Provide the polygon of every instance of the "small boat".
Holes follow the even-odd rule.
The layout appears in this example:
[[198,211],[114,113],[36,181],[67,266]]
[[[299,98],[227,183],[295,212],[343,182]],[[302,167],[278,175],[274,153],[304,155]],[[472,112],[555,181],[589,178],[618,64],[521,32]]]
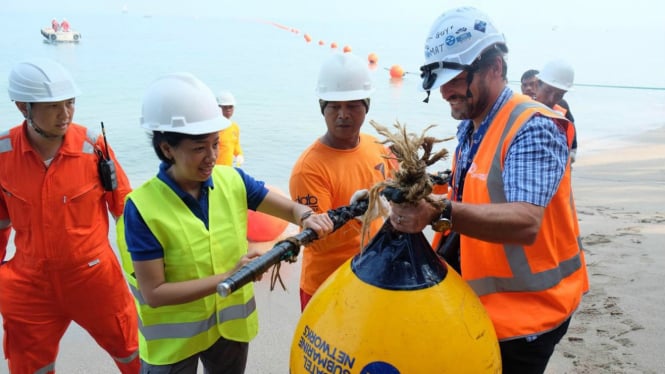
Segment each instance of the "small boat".
[[57,43],[66,42],[78,43],[81,38],[80,32],[72,30],[65,31],[61,30],[56,31],[51,27],[41,28],[41,33],[44,37],[46,39],[45,42],[52,43]]

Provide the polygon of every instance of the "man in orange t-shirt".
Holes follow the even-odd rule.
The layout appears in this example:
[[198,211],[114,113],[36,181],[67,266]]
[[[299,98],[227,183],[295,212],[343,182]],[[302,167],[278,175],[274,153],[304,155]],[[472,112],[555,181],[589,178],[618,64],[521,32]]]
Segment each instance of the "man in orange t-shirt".
[[[393,169],[389,160],[383,157],[391,154],[386,147],[377,143],[375,137],[360,133],[369,106],[372,87],[367,64],[355,55],[347,53],[334,55],[322,65],[317,90],[321,109],[327,128],[326,132],[303,152],[293,168],[289,186],[291,197],[299,203],[308,205],[317,213],[349,204],[355,191],[367,189],[391,176]],[[360,251],[361,225],[358,220],[353,220],[325,238],[314,242],[304,249],[300,285],[301,307],[302,311],[316,290],[337,268]],[[374,235],[382,225],[381,219],[372,223],[370,235]]]

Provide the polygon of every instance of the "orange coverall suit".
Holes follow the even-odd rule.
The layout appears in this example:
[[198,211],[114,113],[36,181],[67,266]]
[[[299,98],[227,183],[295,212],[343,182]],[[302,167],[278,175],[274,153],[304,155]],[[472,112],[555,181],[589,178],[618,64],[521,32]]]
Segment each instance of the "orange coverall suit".
[[[125,195],[130,192],[129,182],[113,153],[109,150],[116,167],[118,186],[114,192],[105,192],[100,181],[96,149],[105,150],[103,139],[84,127],[72,123],[68,129],[61,146],[48,167],[27,139],[27,122],[0,135],[0,222],[10,221],[15,232],[15,256],[0,267],[0,310],[2,314],[4,331],[4,350],[11,374],[54,371],[59,342],[72,320],[86,329],[102,348],[109,353],[122,373],[138,373],[139,368],[136,309],[116,256],[109,242],[109,211],[116,217],[122,214]],[[0,253],[4,256],[6,248],[2,247]]]

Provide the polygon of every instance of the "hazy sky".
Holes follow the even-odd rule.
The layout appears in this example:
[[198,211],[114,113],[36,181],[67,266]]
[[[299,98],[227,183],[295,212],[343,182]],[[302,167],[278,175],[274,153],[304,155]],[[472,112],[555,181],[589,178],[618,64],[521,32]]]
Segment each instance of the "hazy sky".
[[15,1],[4,1],[3,11],[50,11],[64,15],[73,11],[119,11],[125,4],[130,11],[154,15],[163,14],[174,14],[199,16],[225,14],[243,17],[263,17],[297,19],[358,19],[388,18],[397,20],[401,18],[432,20],[445,9],[461,5],[475,6],[485,11],[498,22],[506,20],[528,24],[544,22],[555,22],[560,25],[573,24],[592,24],[600,26],[621,25],[626,28],[626,32],[631,32],[630,25],[660,25],[660,30],[665,31],[664,21],[665,7],[662,2],[649,0],[635,0],[619,2],[613,2],[597,0],[560,0],[554,1],[532,0],[473,0],[465,1],[451,0],[447,1],[425,0],[333,0],[329,1],[303,0],[94,0],[87,1],[76,0],[32,0],[27,2]]
[[635,69],[652,72],[654,86],[665,87],[665,3],[660,1],[636,0],[617,2],[594,0],[471,0],[467,1],[451,0],[444,1],[430,0],[331,0],[327,2],[314,0],[60,0],[32,0],[28,1],[4,1],[3,13],[12,11],[45,13],[59,19],[66,18],[68,14],[87,12],[117,14],[125,5],[131,14],[227,18],[259,18],[298,27],[298,21],[315,22],[319,20],[338,23],[341,29],[347,21],[366,21],[368,27],[373,27],[373,21],[388,20],[395,23],[392,32],[400,27],[400,23],[430,25],[443,10],[462,5],[473,5],[487,13],[506,36],[509,46],[516,52],[533,46],[545,60],[563,54],[573,65],[589,72],[590,80],[603,81],[593,76],[594,66],[600,64],[627,77],[621,81],[630,81],[631,72]]

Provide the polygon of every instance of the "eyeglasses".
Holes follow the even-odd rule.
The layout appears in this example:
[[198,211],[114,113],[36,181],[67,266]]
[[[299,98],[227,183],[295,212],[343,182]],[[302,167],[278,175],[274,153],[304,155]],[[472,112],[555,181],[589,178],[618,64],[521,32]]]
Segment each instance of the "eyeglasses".
[[425,65],[420,67],[421,73],[420,77],[423,78],[422,86],[424,90],[429,91],[434,84],[437,78],[437,73],[433,71],[440,69],[447,69],[465,71],[475,71],[474,67],[472,65],[468,65],[452,62],[440,61]]

